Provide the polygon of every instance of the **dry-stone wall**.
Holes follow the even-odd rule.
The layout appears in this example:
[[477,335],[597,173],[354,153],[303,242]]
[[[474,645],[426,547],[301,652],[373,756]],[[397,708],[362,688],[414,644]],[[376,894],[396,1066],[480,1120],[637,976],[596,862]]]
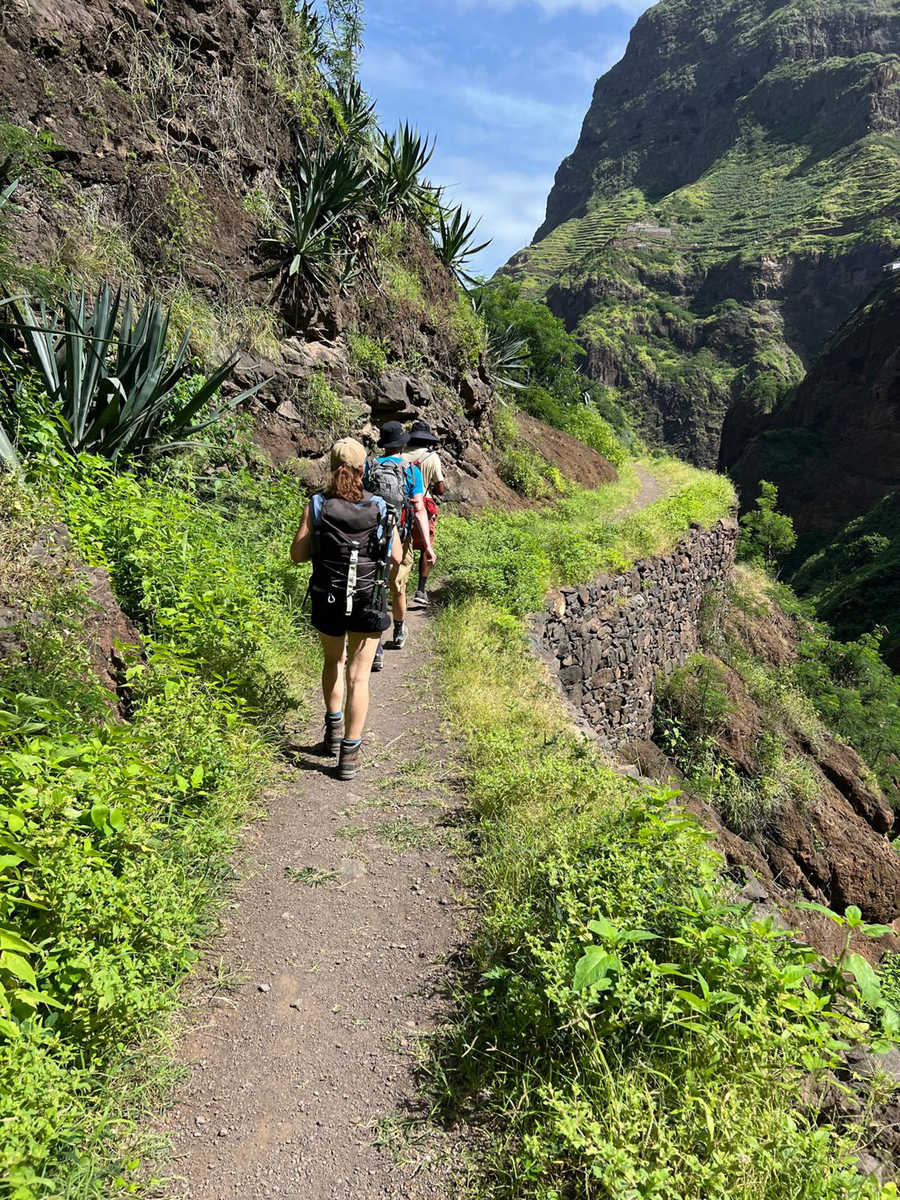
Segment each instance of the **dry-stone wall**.
[[604,743],[614,748],[634,738],[651,737],[655,676],[682,664],[698,647],[701,608],[707,595],[721,589],[732,571],[738,527],[733,519],[723,519],[710,531],[693,525],[690,534],[670,554],[640,561],[624,575],[598,577],[588,586],[562,589],[539,619],[536,631],[542,653],[549,659],[568,698],[582,713]]

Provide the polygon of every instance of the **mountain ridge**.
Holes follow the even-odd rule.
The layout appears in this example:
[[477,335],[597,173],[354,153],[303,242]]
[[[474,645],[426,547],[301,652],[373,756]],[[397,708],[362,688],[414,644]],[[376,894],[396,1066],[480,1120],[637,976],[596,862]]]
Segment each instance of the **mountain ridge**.
[[783,392],[798,382],[829,336],[869,292],[900,242],[900,206],[894,181],[900,162],[900,60],[890,47],[900,45],[900,4],[858,0],[849,5],[806,0],[780,5],[741,0],[699,10],[679,0],[662,0],[637,21],[624,59],[599,80],[576,149],[560,167],[536,241],[513,257],[503,270],[521,280],[527,295],[542,297],[586,348],[586,371],[615,388],[651,443],[665,443],[696,462],[715,464],[724,415],[735,400],[750,400],[759,412],[769,412]]

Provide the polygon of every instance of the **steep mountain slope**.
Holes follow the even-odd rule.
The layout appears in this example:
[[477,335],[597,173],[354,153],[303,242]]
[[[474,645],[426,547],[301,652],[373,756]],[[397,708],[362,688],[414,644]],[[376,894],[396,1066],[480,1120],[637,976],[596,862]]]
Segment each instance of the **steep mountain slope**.
[[891,663],[900,664],[900,352],[900,276],[891,275],[840,329],[802,383],[787,395],[771,415],[755,420],[742,404],[728,413],[723,436],[722,463],[739,483],[745,506],[754,500],[759,479],[772,480],[779,488],[779,506],[792,516],[800,539],[794,562],[806,561],[793,580],[798,589],[815,597],[821,615],[843,636],[855,637],[883,624],[889,631],[884,647]]
[[617,389],[651,440],[665,441],[698,462],[716,463],[723,415],[735,397],[759,412],[770,411],[782,390],[802,377],[804,365],[875,284],[882,265],[900,242],[900,203],[896,183],[900,152],[900,5],[894,0],[792,0],[731,0],[715,5],[663,0],[637,21],[625,58],[597,83],[577,147],[559,170],[535,244],[516,255],[505,268],[565,319],[586,347],[588,372]]
[[423,230],[411,221],[385,220],[367,233],[367,260],[348,285],[328,296],[317,314],[297,326],[273,302],[271,282],[259,279],[263,241],[282,227],[288,211],[281,185],[291,179],[297,145],[335,142],[337,102],[317,65],[303,13],[281,0],[177,0],[72,3],[14,0],[0,12],[0,172],[19,182],[0,229],[0,283],[17,292],[54,296],[69,286],[94,290],[105,280],[138,294],[162,296],[177,334],[190,328],[193,351],[207,365],[239,353],[238,379],[245,385],[265,381],[255,403],[258,437],[275,461],[319,454],[339,430],[371,435],[381,419],[423,416],[443,433],[449,453],[476,474],[491,472],[479,445],[493,402],[482,368],[483,329]]
[[781,505],[794,519],[798,534],[821,542],[900,488],[900,345],[896,334],[900,327],[900,274],[887,280],[836,334],[802,383],[787,395],[772,414],[758,422],[756,436],[748,413],[738,406],[729,413],[723,437],[722,462],[741,487],[746,505],[754,499],[756,482],[763,477],[778,484]]

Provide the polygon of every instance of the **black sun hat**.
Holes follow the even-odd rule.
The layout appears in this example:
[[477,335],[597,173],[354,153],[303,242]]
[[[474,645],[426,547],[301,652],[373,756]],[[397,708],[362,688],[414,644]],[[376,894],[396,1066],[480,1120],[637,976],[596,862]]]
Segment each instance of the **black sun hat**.
[[384,424],[381,430],[379,438],[379,447],[389,451],[401,450],[408,444],[409,436],[399,421],[389,421]]
[[408,439],[409,445],[425,446],[428,445],[437,445],[439,442],[439,437],[435,436],[426,422],[417,419],[411,426]]

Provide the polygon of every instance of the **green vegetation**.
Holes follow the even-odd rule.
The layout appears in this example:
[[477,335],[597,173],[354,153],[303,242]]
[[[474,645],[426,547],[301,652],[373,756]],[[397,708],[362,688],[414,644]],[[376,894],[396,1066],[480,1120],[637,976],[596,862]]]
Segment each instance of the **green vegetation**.
[[[17,429],[25,476],[0,479],[0,601],[21,611],[14,648],[0,666],[0,910],[0,1176],[4,1194],[22,1200],[69,1195],[96,1197],[136,1190],[141,1148],[130,1122],[168,1068],[158,1043],[163,1017],[177,1001],[176,983],[196,959],[196,941],[210,931],[237,829],[269,773],[275,735],[283,714],[312,683],[315,659],[306,622],[298,613],[304,582],[284,553],[303,508],[295,480],[247,465],[248,445],[237,420],[215,427],[212,445],[139,476],[116,472],[103,460],[65,452],[50,402],[30,382],[21,391]],[[142,648],[121,650],[124,720],[115,712],[116,697],[96,683],[87,650],[94,613],[85,596],[87,581],[60,556],[32,556],[28,548],[64,520],[80,560],[108,569],[117,597],[141,630]]]
[[522,439],[514,414],[507,406],[500,404],[495,409],[493,420],[494,462],[499,477],[511,488],[527,499],[545,499],[564,492],[566,488],[560,472]]
[[830,542],[808,558],[791,579],[792,586],[812,601],[820,617],[831,625],[839,637],[850,639],[884,628],[881,649],[890,662],[900,666],[900,496],[887,496],[866,514],[852,521]]
[[[138,459],[185,446],[192,438],[218,421],[222,411],[209,411],[209,404],[232,374],[233,364],[230,360],[206,378],[191,376],[187,332],[172,356],[168,347],[168,315],[159,303],[148,301],[139,313],[135,313],[129,300],[103,286],[89,311],[84,293],[69,295],[60,315],[49,313],[42,303],[38,318],[27,301],[9,306],[33,368],[40,376],[50,405],[58,410],[64,435],[73,452],[99,454],[115,462],[120,458]],[[230,403],[235,406],[258,389],[252,389],[239,393]]]
[[548,507],[515,513],[490,512],[473,523],[448,515],[441,519],[441,563],[449,578],[447,588],[456,601],[485,595],[519,617],[539,609],[549,587],[584,581],[600,572],[626,570],[637,558],[655,554],[673,543],[694,519],[709,524],[734,504],[734,492],[725,478],[698,472],[674,460],[657,460],[650,466],[669,494],[652,506],[611,526],[608,519],[638,494],[639,480],[632,464],[624,465],[618,481],[595,492],[580,490]]
[[[881,1019],[883,1000],[860,961],[843,959],[836,971],[784,933],[730,902],[700,828],[670,805],[671,794],[643,789],[611,772],[599,751],[571,731],[561,704],[528,650],[521,616],[538,606],[550,579],[585,580],[603,558],[619,563],[674,543],[692,519],[709,521],[728,510],[731,498],[718,480],[682,475],[676,493],[617,525],[609,523],[632,486],[628,470],[613,488],[567,500],[543,513],[484,518],[448,529],[452,603],[436,623],[451,717],[466,740],[469,757],[468,794],[478,816],[478,882],[484,905],[470,968],[459,990],[457,1024],[435,1047],[430,1063],[436,1104],[447,1116],[475,1112],[490,1136],[480,1195],[553,1199],[577,1195],[724,1200],[832,1200],[894,1195],[855,1173],[856,1135],[820,1125],[817,1112],[797,1105],[799,1084],[834,1061],[842,1046],[868,1034],[863,997]],[[572,534],[585,557],[564,564],[549,559]],[[588,530],[604,523],[605,545],[583,545]]]
[[529,413],[571,434],[603,455],[617,467],[637,445],[624,414],[607,389],[579,372],[575,366],[584,351],[567,332],[563,323],[551,313],[547,305],[522,297],[520,284],[502,276],[474,291],[475,308],[484,320],[488,333],[488,365],[498,386],[514,387],[517,404]]
[[775,569],[779,561],[795,547],[797,540],[792,519],[776,510],[778,499],[778,488],[773,484],[762,479],[755,509],[741,517],[741,535],[738,547],[738,556],[748,561],[757,561],[766,569],[771,571]]
[[352,331],[348,331],[346,338],[352,365],[363,374],[373,379],[384,373],[387,368],[387,355],[385,349],[374,339],[364,334]]
[[[718,659],[698,653],[658,684],[655,714],[656,740],[684,774],[692,791],[720,811],[728,827],[746,836],[754,834],[788,799],[808,804],[819,794],[820,782],[811,762],[800,752],[790,754],[785,743],[800,732],[809,735],[807,741],[821,740],[821,730],[796,686],[769,669],[742,644],[733,640],[717,648],[727,663],[737,671],[752,698],[759,704],[766,723],[751,751],[752,771],[734,765],[718,740],[739,706],[729,695],[724,667]],[[798,710],[804,719],[796,721]]]

